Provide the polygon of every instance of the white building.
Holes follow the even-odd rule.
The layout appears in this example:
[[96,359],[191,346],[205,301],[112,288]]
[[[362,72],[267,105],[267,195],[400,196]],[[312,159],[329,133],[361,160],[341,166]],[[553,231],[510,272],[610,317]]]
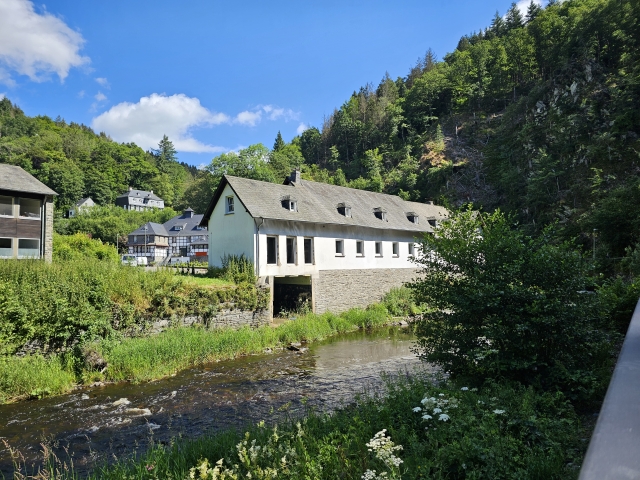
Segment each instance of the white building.
[[405,201],[396,196],[301,180],[300,171],[296,171],[281,185],[230,176],[223,177],[204,215],[201,225],[207,225],[210,233],[209,246],[209,266],[220,266],[220,258],[226,255],[244,255],[253,261],[258,278],[271,287],[274,313],[292,308],[301,294],[310,297],[313,310],[318,313],[326,311],[340,312],[355,306],[365,306],[380,299],[389,289],[415,278],[416,266],[411,260],[415,250],[415,243],[424,233],[432,233],[438,222],[447,216],[446,208],[434,205]]
[[82,199],[75,203],[73,207],[68,210],[68,217],[70,218],[74,217],[83,212],[95,206],[95,202],[89,197],[87,197]]
[[116,206],[120,206],[127,210],[131,210],[144,211],[153,208],[164,209],[164,200],[154,194],[152,190],[148,191],[136,190],[130,187],[128,191],[118,196],[115,201]]

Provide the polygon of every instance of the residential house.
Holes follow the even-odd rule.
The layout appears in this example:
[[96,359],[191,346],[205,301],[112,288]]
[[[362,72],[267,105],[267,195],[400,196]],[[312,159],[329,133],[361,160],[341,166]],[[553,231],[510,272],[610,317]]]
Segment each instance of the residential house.
[[448,216],[445,208],[428,203],[409,202],[395,196],[302,180],[298,170],[281,185],[230,176],[223,177],[200,223],[209,230],[209,266],[220,266],[220,258],[226,255],[244,255],[252,261],[259,281],[271,287],[273,313],[291,309],[302,298],[308,298],[314,312],[340,312],[356,306],[365,306],[379,299],[393,287],[414,279],[417,265],[412,262],[417,248],[416,242],[425,234],[433,233],[439,222]]
[[152,190],[150,191],[135,190],[130,187],[128,191],[120,195],[116,199],[115,204],[122,207],[126,210],[134,210],[141,211],[153,208],[164,209],[164,200],[154,194]]
[[53,199],[56,193],[18,166],[0,164],[0,258],[43,258],[48,261],[52,261],[53,241],[53,214],[54,210]]
[[206,227],[200,226],[203,215],[194,213],[191,208],[186,208],[182,214],[174,217],[163,224],[159,224],[150,222],[128,235],[128,247],[129,253],[139,256],[147,256],[149,261],[163,261],[167,256],[178,257],[188,257],[193,260],[207,261],[208,245],[208,233]]
[[67,214],[69,219],[70,218],[74,217],[83,211],[85,211],[95,206],[95,202],[89,197],[87,197],[80,200],[74,204],[74,206],[69,209]]
[[147,257],[149,262],[155,262],[163,260],[168,254],[169,244],[169,236],[165,228],[162,224],[152,222],[148,222],[128,235],[128,242],[127,244],[129,253],[141,257]]

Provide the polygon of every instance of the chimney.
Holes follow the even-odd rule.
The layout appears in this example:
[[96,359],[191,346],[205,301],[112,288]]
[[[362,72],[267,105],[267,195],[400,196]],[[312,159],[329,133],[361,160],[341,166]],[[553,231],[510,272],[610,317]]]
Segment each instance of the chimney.
[[129,190],[131,192],[133,189],[130,185],[128,188],[128,192]]
[[150,190],[150,194],[153,194],[153,190]]
[[434,205],[434,204],[433,200],[430,200],[425,203],[429,205]]
[[300,184],[301,182],[301,173],[299,168],[296,168],[292,173],[289,178],[291,182],[293,182],[295,184]]
[[188,208],[183,211],[183,218],[193,218],[194,212],[191,208]]

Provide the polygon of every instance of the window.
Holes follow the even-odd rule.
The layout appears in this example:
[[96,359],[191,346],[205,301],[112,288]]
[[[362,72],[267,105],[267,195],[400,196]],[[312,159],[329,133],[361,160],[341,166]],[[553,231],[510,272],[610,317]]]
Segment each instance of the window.
[[364,242],[362,241],[356,241],[356,252],[357,256],[364,256]]
[[13,198],[8,196],[0,196],[0,215],[13,216]]
[[342,215],[346,217],[351,217],[351,206],[345,203],[339,203],[337,206],[338,212]]
[[305,238],[304,241],[304,260],[305,264],[312,264],[313,262],[313,243],[311,238]]
[[414,255],[414,243],[410,242],[408,244],[408,251],[409,255]]
[[296,238],[292,237],[287,237],[286,240],[286,245],[287,263],[289,264],[293,264],[295,263]]
[[292,200],[289,203],[289,210],[292,211],[297,211],[297,202]]
[[18,239],[18,256],[21,257],[36,257],[36,258],[40,256],[39,245],[39,239]]
[[40,217],[40,200],[33,199],[27,198],[20,198],[20,217],[39,219]]
[[137,243],[138,239],[137,241],[137,235],[134,235],[133,238],[133,242],[136,243]]
[[13,255],[13,250],[12,239],[10,238],[0,238],[0,257],[12,257]]
[[226,198],[226,206],[225,213],[228,214],[233,214],[234,212],[234,198],[233,196],[229,196],[227,197]]
[[373,212],[376,217],[377,218],[383,221],[387,221],[387,216],[386,218],[387,211],[380,207],[376,207],[378,208],[374,208]]
[[283,207],[290,211],[296,212],[298,211],[297,206],[297,202],[295,198],[294,198],[290,195],[285,195],[281,197],[281,203]]
[[392,253],[394,257],[398,257],[399,255],[399,246],[398,242],[393,242],[392,247]]
[[267,239],[267,264],[277,264],[277,238],[269,236]]
[[407,214],[406,212],[407,219],[411,222],[415,224],[419,224],[419,217],[416,213],[412,212],[408,212]]
[[434,219],[429,219],[428,221],[429,225],[433,227],[437,227],[437,221]]
[[375,242],[375,252],[376,256],[382,256],[382,242]]
[[336,256],[344,256],[344,241],[342,240],[336,240],[335,242],[335,246]]

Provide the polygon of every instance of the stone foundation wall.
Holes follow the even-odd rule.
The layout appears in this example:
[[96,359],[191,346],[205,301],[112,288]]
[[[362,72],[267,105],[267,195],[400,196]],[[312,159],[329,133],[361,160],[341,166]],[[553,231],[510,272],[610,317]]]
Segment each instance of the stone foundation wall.
[[394,287],[399,287],[417,277],[417,270],[409,268],[410,269],[372,269],[350,270],[330,270],[320,271],[318,278],[312,280],[313,301],[316,313],[323,313],[329,311],[335,313],[340,313],[355,307],[365,307],[379,300]]
[[269,310],[248,311],[243,310],[232,309],[224,309],[208,320],[197,316],[186,316],[181,318],[167,319],[160,319],[153,322],[150,329],[151,334],[159,333],[167,328],[175,326],[182,326],[187,327],[196,324],[201,324],[206,325],[208,329],[229,328],[237,329],[245,326],[249,326],[255,328],[265,325],[269,325],[271,321]]

